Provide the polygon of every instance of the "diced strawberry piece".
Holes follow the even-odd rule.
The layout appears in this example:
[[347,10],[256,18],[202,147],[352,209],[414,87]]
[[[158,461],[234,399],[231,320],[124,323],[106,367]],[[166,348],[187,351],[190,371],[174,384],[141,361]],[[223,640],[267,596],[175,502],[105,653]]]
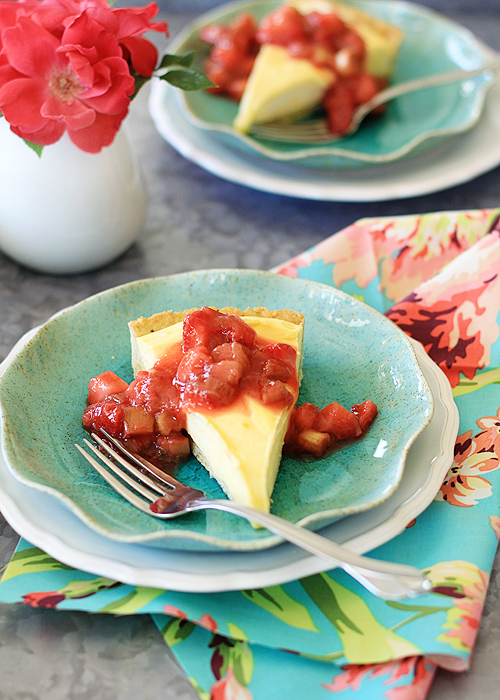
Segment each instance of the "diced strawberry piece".
[[273,380],[266,383],[265,382],[261,388],[261,400],[263,404],[270,404],[279,402],[285,406],[290,405],[293,401],[293,396],[287,388],[284,383],[278,380]]
[[118,404],[110,402],[102,402],[88,406],[83,415],[83,427],[87,430],[93,430],[98,432],[101,427],[115,437],[119,437],[122,433],[124,420],[124,411],[122,406]]
[[254,51],[255,49],[253,45],[256,41],[257,23],[253,16],[249,13],[245,12],[240,12],[231,23],[230,29],[234,43],[241,51],[246,53]]
[[375,403],[369,399],[362,403],[354,405],[351,410],[353,414],[357,417],[359,423],[362,431],[365,432],[371,424],[378,413],[378,409]]
[[211,373],[200,387],[199,395],[210,404],[217,406],[218,405],[229,405],[233,400],[236,394],[235,387],[230,384],[226,381],[220,379]]
[[186,316],[183,327],[183,351],[185,352],[197,346],[201,345],[210,350],[225,342],[237,342],[249,347],[253,345],[256,335],[256,331],[234,314],[229,316],[208,307],[204,307]]
[[305,18],[307,27],[309,28],[314,42],[318,43],[333,44],[333,39],[343,34],[346,30],[346,26],[339,16],[333,13],[329,13],[311,12]]
[[274,343],[265,345],[262,349],[265,353],[283,362],[293,369],[296,367],[296,362],[297,352],[293,346],[285,343]]
[[292,371],[288,365],[276,358],[270,358],[265,361],[262,367],[262,374],[271,380],[279,380],[285,382],[291,377]]
[[151,433],[153,433],[155,420],[153,415],[149,414],[142,406],[126,406],[123,408],[124,416],[124,425],[123,430],[125,438],[137,435],[145,435]]
[[209,44],[215,44],[225,37],[229,34],[229,28],[224,25],[217,23],[213,23],[203,27],[202,27],[199,33],[199,36],[201,40]]
[[238,77],[233,79],[227,84],[226,89],[227,94],[230,98],[236,102],[238,102],[241,100],[246,87],[247,82],[247,78]]
[[339,37],[338,42],[339,48],[348,48],[353,54],[357,58],[361,61],[364,61],[366,50],[365,44],[362,38],[354,30],[348,30]]
[[128,388],[128,384],[113,372],[108,370],[92,378],[89,382],[88,403],[91,404],[97,403],[103,401],[110,396],[114,394],[119,394],[125,392]]
[[232,360],[223,360],[216,363],[210,367],[210,376],[218,379],[223,382],[227,383],[232,386],[237,386],[245,370],[239,362]]
[[210,354],[205,347],[198,346],[186,352],[178,367],[175,382],[185,383],[197,377],[200,377],[204,375],[212,364],[212,359]]
[[226,37],[214,47],[211,53],[211,58],[213,61],[222,65],[229,71],[233,71],[238,70],[240,63],[244,57],[244,55],[239,47],[236,45],[230,36]]
[[250,365],[250,352],[248,348],[240,343],[234,342],[230,343],[224,343],[215,347],[212,351],[212,357],[215,361],[228,360],[233,360],[239,362],[245,369]]
[[361,72],[352,79],[350,84],[353,91],[353,94],[356,104],[364,104],[373,98],[379,90],[377,80],[367,72]]
[[183,402],[186,407],[207,407],[211,408],[230,404],[233,400],[236,392],[234,387],[229,384],[225,381],[222,381],[211,374],[207,376],[198,378],[196,381],[186,383],[183,395]]
[[331,132],[335,134],[342,134],[348,131],[351,124],[355,106],[353,94],[347,85],[342,81],[337,81],[327,91],[323,100],[323,104],[327,112],[328,125]]
[[177,458],[189,456],[191,450],[188,437],[179,432],[175,432],[167,436],[159,435],[156,439],[158,446],[166,455]]
[[316,457],[322,457],[333,441],[330,434],[312,429],[307,429],[298,433],[296,440],[296,448],[299,453],[306,453],[311,454]]
[[333,435],[339,440],[352,439],[358,437],[362,434],[361,428],[356,416],[351,412],[336,402],[332,402],[317,414],[314,426],[315,429],[321,432],[327,432]]
[[224,65],[216,62],[209,58],[206,61],[204,65],[204,71],[207,78],[214,83],[216,87],[211,87],[207,89],[209,92],[217,94],[220,93],[224,93],[225,88],[229,83],[231,78]]
[[168,436],[172,432],[178,432],[184,427],[178,416],[166,409],[164,409],[158,413],[155,418],[155,430],[164,436]]
[[130,385],[127,391],[127,401],[132,406],[142,406],[149,412],[153,414],[160,410],[162,405],[162,401],[158,391],[160,385],[155,379],[155,374],[145,371],[137,372],[136,379]]
[[[185,352],[199,345],[207,347],[212,339],[221,313],[208,307],[203,307],[186,316],[183,323],[183,339],[182,343],[183,351]],[[222,334],[219,333],[220,341],[218,344],[223,341]]]
[[294,423],[297,431],[301,431],[313,428],[315,425],[316,417],[319,409],[311,403],[306,402],[294,410]]
[[257,32],[257,41],[260,43],[268,43],[286,46],[291,43],[303,40],[306,36],[305,25],[305,19],[296,9],[289,6],[283,5],[263,18]]
[[286,47],[291,57],[297,58],[311,60],[313,55],[313,47],[311,43],[306,41],[297,41],[291,43]]
[[342,48],[334,55],[334,61],[330,64],[335,71],[340,74],[343,79],[348,78],[352,79],[355,78],[361,69],[361,62],[349,48]]
[[[251,347],[254,345],[256,337],[256,331],[242,320],[239,316],[235,315],[226,316],[222,314],[221,326],[222,326],[224,336],[226,341],[239,343],[247,347]],[[216,347],[212,343],[211,348]]]

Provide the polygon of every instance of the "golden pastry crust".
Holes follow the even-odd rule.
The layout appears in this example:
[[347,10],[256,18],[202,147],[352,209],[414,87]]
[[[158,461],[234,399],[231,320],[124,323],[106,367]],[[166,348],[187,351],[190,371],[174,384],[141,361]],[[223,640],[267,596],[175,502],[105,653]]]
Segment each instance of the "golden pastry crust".
[[167,311],[157,313],[150,317],[141,317],[128,323],[129,328],[132,335],[137,338],[163,329],[180,322],[190,313],[197,309],[192,309],[180,312]]
[[[191,309],[180,312],[168,311],[157,313],[150,317],[141,317],[128,323],[130,331],[131,343],[131,359],[134,376],[142,369],[140,358],[140,354],[137,343],[137,339],[150,333],[162,330],[183,321],[186,316],[198,309]],[[264,307],[247,308],[244,311],[233,307],[225,307],[218,310],[226,314],[234,314],[240,316],[251,316],[263,318],[275,318],[292,323],[296,325],[304,325],[304,318],[303,314],[286,309],[282,310],[270,310]],[[301,372],[299,368],[299,376],[301,379]]]
[[[150,317],[141,317],[128,323],[131,333],[136,338],[141,337],[149,333],[158,331],[180,322],[189,314],[198,309],[194,308],[180,312],[167,311],[157,313]],[[304,317],[301,313],[286,309],[280,310],[270,310],[264,307],[257,307],[241,310],[234,307],[224,307],[217,310],[227,314],[234,314],[240,316],[252,316],[266,318],[275,318],[299,325],[304,324]]]

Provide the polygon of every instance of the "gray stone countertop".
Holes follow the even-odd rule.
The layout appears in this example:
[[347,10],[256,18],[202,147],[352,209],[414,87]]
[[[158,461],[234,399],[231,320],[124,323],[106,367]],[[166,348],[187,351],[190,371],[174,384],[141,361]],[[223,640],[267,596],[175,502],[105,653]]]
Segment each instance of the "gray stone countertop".
[[[214,267],[267,269],[312,246],[362,216],[397,215],[444,210],[497,207],[500,202],[500,167],[466,184],[426,196],[393,201],[363,203],[313,202],[253,190],[222,180],[184,159],[158,135],[149,116],[146,90],[137,98],[130,119],[130,128],[148,186],[150,202],[145,228],[137,242],[118,261],[96,272],[69,277],[41,275],[18,266],[0,252],[0,362],[23,333],[46,320],[51,314],[96,292],[140,278]],[[177,667],[148,616],[119,617],[28,608],[24,606],[0,605],[0,700],[157,700],[193,700],[197,697]],[[428,700],[495,700],[500,697],[500,592],[497,557],[471,669],[462,675],[439,671]],[[500,52],[500,0],[428,0],[424,4],[438,10],[466,26],[491,47]],[[197,13],[219,3],[208,0],[191,0],[187,14],[185,0],[163,0],[162,15],[169,20],[172,36]],[[0,568],[8,562],[19,537],[0,516]]]

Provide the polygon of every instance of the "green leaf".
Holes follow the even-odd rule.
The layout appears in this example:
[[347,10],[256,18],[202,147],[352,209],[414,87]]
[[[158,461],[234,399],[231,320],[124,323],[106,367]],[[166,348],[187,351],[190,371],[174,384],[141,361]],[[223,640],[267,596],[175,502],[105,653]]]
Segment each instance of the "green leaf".
[[36,154],[37,154],[40,158],[42,154],[43,146],[31,142],[25,139],[23,139],[27,146],[28,146],[33,150],[34,150]]
[[165,54],[162,59],[158,67],[158,69],[170,67],[175,65],[184,67],[189,68],[192,64],[194,59],[195,53],[194,51],[191,51],[182,55],[177,55]]
[[381,663],[398,657],[420,655],[421,651],[415,644],[382,625],[375,617],[368,605],[361,597],[326,574],[318,574],[299,581],[313,601],[330,621],[337,632],[342,645],[344,655],[348,662],[353,664],[370,663]]
[[500,368],[494,368],[484,372],[477,373],[473,380],[461,380],[458,386],[453,389],[453,396],[456,397],[470,393],[490,384],[496,384],[500,383]]
[[204,89],[215,86],[215,84],[207,78],[204,74],[197,70],[193,69],[180,69],[178,70],[172,70],[162,75],[158,76],[161,80],[165,80],[175,87],[176,87],[185,91],[195,91]]
[[72,567],[63,564],[54,559],[38,548],[34,547],[22,550],[16,552],[8,565],[2,578],[3,582],[26,573],[34,573],[47,571],[66,570],[72,570]]
[[195,629],[196,625],[190,621],[185,619],[173,618],[162,628],[162,635],[165,642],[171,647],[178,643],[179,643],[186,639]]
[[253,655],[250,646],[244,642],[237,642],[231,651],[231,664],[236,678],[242,686],[246,686],[249,684],[252,678],[254,667]]
[[228,620],[227,624],[229,635],[232,639],[242,641],[249,641],[248,637],[244,631],[238,626]]
[[319,574],[300,580],[300,582],[309,596],[334,626],[339,631],[348,629],[358,634],[362,634],[362,631],[353,619],[345,613],[339,603],[338,597],[326,577]]
[[252,678],[254,667],[253,653],[248,643],[228,638],[219,634],[215,634],[208,647],[214,649],[212,657],[212,668],[217,667],[219,676],[222,678],[227,675],[228,669],[232,669],[238,682],[243,686],[247,686]]
[[138,93],[145,83],[149,81],[149,78],[143,76],[134,72],[130,73],[133,75],[135,82],[135,86],[134,93],[132,94],[130,99],[132,100],[136,97]]
[[136,613],[152,601],[162,595],[164,591],[155,588],[139,587],[133,589],[129,594],[118,600],[112,602],[99,610],[99,612],[103,612],[124,615]]
[[447,611],[449,608],[449,606],[428,606],[407,604],[396,601],[387,600],[386,603],[388,606],[401,611],[418,612],[424,614],[431,614],[436,612]]
[[242,591],[242,595],[255,604],[264,609],[288,625],[301,629],[317,632],[319,632],[311,617],[307,607],[290,596],[282,586],[276,586],[263,589],[259,589]]

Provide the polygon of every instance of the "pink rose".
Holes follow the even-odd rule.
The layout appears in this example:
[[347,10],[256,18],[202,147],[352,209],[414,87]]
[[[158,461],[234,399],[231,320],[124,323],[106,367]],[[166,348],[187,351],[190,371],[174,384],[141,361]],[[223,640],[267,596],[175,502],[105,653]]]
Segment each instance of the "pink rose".
[[84,151],[95,153],[111,143],[128,111],[131,97],[135,90],[135,73],[149,78],[155,68],[158,56],[155,46],[141,36],[150,29],[167,33],[166,22],[150,22],[159,10],[154,2],[143,8],[112,9],[105,0],[30,0],[18,2],[0,0],[0,110],[11,126],[12,131],[26,140],[43,146],[56,142],[66,130],[72,142]]

